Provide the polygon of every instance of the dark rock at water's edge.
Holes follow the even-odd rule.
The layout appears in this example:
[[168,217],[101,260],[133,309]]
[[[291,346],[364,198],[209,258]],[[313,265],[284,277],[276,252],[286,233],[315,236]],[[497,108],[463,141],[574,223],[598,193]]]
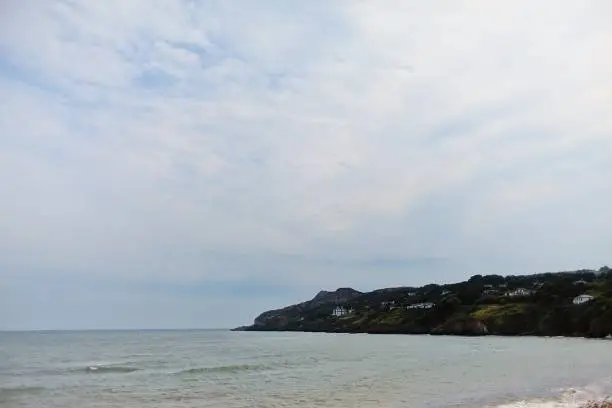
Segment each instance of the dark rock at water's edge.
[[402,287],[381,289],[365,293],[349,288],[341,288],[331,292],[322,291],[309,301],[265,312],[256,317],[252,325],[233,329],[239,331],[291,331],[345,333],[457,335],[469,336],[504,335],[577,336],[602,338],[612,334],[612,269],[604,266],[598,270],[586,270],[518,276],[476,275],[464,282],[442,285],[431,284],[421,287]]

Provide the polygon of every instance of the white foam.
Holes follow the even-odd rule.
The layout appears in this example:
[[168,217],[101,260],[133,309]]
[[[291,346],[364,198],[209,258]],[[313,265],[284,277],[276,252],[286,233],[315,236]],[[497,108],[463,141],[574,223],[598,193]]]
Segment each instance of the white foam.
[[575,408],[580,407],[583,403],[576,400],[573,401],[570,399],[563,398],[558,400],[550,400],[536,399],[532,400],[518,401],[497,406],[497,408]]
[[580,408],[590,401],[602,401],[608,398],[610,394],[605,390],[610,390],[610,379],[603,380],[582,388],[570,388],[561,390],[558,398],[554,399],[536,399],[512,402],[496,406],[496,408]]

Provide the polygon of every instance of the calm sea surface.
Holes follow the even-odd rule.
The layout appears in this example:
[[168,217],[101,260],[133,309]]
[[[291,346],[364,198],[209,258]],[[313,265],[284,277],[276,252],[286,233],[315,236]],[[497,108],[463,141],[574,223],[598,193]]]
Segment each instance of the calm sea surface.
[[52,332],[0,333],[0,407],[266,407],[492,407],[497,406],[572,407],[587,399],[608,395],[612,388],[612,341],[553,338],[511,338],[491,337],[479,338],[412,336],[287,333],[253,333],[218,331],[93,331],[89,332]]

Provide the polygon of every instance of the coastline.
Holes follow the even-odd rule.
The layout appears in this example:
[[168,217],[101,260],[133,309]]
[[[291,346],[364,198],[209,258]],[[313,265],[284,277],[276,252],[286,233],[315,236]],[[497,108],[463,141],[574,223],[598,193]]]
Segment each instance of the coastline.
[[386,334],[416,334],[478,336],[496,335],[509,336],[602,338],[612,336],[612,270],[606,266],[596,270],[588,270],[503,277],[498,275],[474,275],[467,281],[443,285],[431,284],[420,287],[404,287],[379,289],[371,292],[361,292],[351,288],[340,288],[334,291],[321,291],[311,300],[262,313],[255,318],[252,325],[237,327],[235,331],[271,331]]
[[602,337],[591,337],[580,335],[556,335],[524,334],[498,334],[494,333],[482,334],[447,334],[425,333],[417,333],[395,332],[391,331],[381,332],[353,331],[337,331],[293,330],[287,330],[245,329],[242,327],[227,329],[232,332],[248,332],[261,333],[266,332],[289,333],[312,333],[329,334],[380,335],[384,336],[388,335],[403,336],[420,336],[443,337],[465,337],[463,338],[480,337],[511,338],[530,338],[553,339],[578,339],[594,341],[612,341],[612,336]]

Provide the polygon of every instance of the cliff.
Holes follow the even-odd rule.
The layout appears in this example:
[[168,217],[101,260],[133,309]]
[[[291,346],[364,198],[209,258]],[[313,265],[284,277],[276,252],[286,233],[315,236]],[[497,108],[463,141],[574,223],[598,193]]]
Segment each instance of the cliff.
[[586,270],[518,276],[474,275],[467,281],[444,285],[431,284],[420,287],[386,288],[364,293],[350,288],[341,288],[334,291],[322,291],[308,301],[263,313],[256,317],[252,325],[234,329],[249,331],[290,331],[456,335],[530,335],[604,337],[612,334],[612,269],[605,267],[598,270]]

